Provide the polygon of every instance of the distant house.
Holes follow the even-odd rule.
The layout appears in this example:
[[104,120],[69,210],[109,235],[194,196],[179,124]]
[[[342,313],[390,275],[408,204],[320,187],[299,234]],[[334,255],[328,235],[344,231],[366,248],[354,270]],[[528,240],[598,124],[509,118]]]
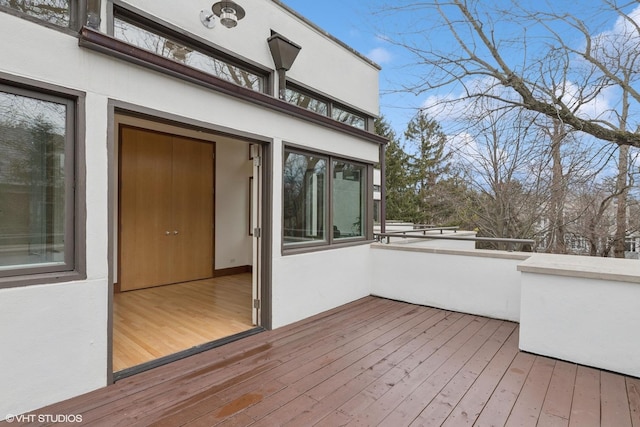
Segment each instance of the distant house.
[[[385,140],[373,133],[373,120],[378,114],[378,66],[276,0],[242,0],[219,3],[127,0],[0,2],[0,180],[0,414],[24,412],[105,386],[119,376],[114,361],[114,326],[133,326],[113,313],[119,306],[115,298],[175,283],[244,274],[252,291],[239,309],[250,321],[247,333],[280,327],[369,294],[366,257],[373,237],[374,208],[374,165],[379,163]],[[182,357],[200,349],[190,347],[169,357]]]

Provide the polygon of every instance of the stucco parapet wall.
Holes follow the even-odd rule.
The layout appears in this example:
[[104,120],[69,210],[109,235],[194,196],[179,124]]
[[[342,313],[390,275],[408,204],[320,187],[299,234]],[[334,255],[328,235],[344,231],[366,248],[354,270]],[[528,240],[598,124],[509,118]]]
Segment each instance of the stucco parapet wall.
[[358,57],[362,60],[378,70],[382,69],[380,65],[373,61],[369,58],[357,51],[339,39],[329,33],[285,4],[282,1],[276,0],[271,1],[276,4],[306,24],[317,32],[345,49]]
[[527,260],[531,255],[531,253],[476,249],[471,250],[428,247],[412,245],[406,243],[391,243],[387,244],[383,243],[371,243],[371,249],[393,250],[398,251],[417,252],[437,254],[462,256],[479,257],[502,259],[523,260]]
[[636,260],[567,255],[540,254],[536,253],[531,255],[527,260],[517,266],[519,272],[592,279],[636,283],[640,284],[640,262]]

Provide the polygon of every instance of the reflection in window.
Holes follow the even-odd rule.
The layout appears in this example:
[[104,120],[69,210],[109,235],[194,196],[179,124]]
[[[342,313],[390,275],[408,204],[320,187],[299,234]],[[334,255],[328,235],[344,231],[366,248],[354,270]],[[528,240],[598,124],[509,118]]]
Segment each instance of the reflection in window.
[[285,100],[290,103],[326,116],[328,113],[328,104],[325,102],[302,93],[296,90],[290,88],[286,88]]
[[325,189],[327,162],[325,158],[286,151],[284,163],[284,193],[283,197],[284,203],[284,244],[289,245],[317,241],[326,241],[325,230],[326,219],[325,210]]
[[154,32],[144,29],[120,18],[115,17],[114,22],[114,37],[156,54],[179,62],[238,85],[257,91],[263,91],[263,78],[256,74],[216,58],[187,46],[175,40],[172,40]]
[[355,114],[351,112],[347,111],[333,105],[332,110],[332,117],[333,119],[347,124],[354,127],[361,129],[366,129],[366,122],[364,117]]
[[332,183],[333,221],[334,239],[342,238],[360,237],[364,236],[365,202],[365,166],[342,161],[333,161],[333,179]]
[[69,195],[65,193],[65,162],[65,146],[69,130],[67,122],[68,105],[0,91],[0,187],[0,272],[13,269],[42,265],[63,265],[68,248],[65,239],[66,206]]
[[7,7],[56,25],[63,27],[70,27],[70,17],[71,13],[70,8],[70,0],[0,0],[0,6]]

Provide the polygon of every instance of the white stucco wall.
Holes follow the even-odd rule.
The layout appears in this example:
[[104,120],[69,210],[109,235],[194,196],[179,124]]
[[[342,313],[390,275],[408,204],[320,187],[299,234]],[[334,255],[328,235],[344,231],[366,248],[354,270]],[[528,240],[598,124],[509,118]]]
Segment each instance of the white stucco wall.
[[577,363],[640,377],[640,337],[637,330],[640,323],[640,311],[637,306],[640,299],[640,266],[637,261],[603,258],[535,254],[518,268],[522,271],[522,298],[520,336],[520,349],[527,351]]
[[272,293],[273,327],[277,328],[336,307],[366,296],[370,295],[371,272],[370,267],[370,249],[368,245],[356,246],[295,255],[274,255],[273,264],[273,286]]
[[155,0],[129,0],[127,3],[153,15],[162,17],[166,21],[230,51],[270,69],[274,67],[272,58],[266,41],[273,30],[301,46],[301,50],[291,69],[287,74],[290,78],[373,115],[377,115],[379,107],[378,82],[378,70],[368,62],[355,56],[347,49],[314,29],[306,22],[296,17],[270,0],[246,0],[239,2],[246,12],[245,18],[233,29],[227,29],[218,23],[213,29],[208,29],[201,24],[199,18],[200,9],[210,11],[212,2],[201,0],[189,3],[187,8],[183,2],[159,2]]
[[96,389],[105,385],[107,376],[107,351],[106,328],[107,317],[106,294],[106,279],[79,282],[0,290],[0,336],[2,340],[0,347],[0,420],[10,414],[19,414]]
[[[288,257],[280,256],[282,141],[372,162],[378,160],[378,146],[355,137],[241,101],[189,83],[78,46],[76,37],[0,12],[0,45],[3,51],[0,72],[86,93],[86,139],[82,141],[86,154],[86,281],[0,289],[0,415],[25,412],[106,385],[107,378],[108,290],[108,218],[114,214],[108,210],[109,178],[107,135],[115,123],[108,123],[108,101],[114,100],[225,129],[254,135],[273,142],[274,163],[273,298],[274,326],[280,326],[368,294],[368,245]],[[210,1],[186,7],[181,2],[159,2],[147,0],[132,2],[139,8],[154,14],[159,13],[168,21],[267,67],[273,66],[266,42],[272,28],[304,47],[289,76],[372,114],[378,113],[377,70],[268,0],[247,0],[243,3],[248,15],[235,30],[219,27],[209,31],[199,23],[199,10],[212,6]],[[246,196],[223,192],[217,201],[234,200],[245,216]],[[218,267],[247,264],[238,256],[227,256],[229,262]],[[318,61],[329,56],[343,65],[338,68]],[[217,236],[224,240],[225,234],[219,230]]]
[[517,270],[517,265],[529,256],[528,254],[493,251],[419,247],[404,244],[373,244],[371,250],[372,279],[371,294],[412,303],[513,321],[520,321],[520,274]]

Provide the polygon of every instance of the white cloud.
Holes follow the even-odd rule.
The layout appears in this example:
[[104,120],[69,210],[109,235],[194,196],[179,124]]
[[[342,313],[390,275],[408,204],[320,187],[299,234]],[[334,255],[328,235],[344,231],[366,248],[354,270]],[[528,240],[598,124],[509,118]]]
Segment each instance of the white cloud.
[[379,64],[387,63],[391,61],[393,57],[391,53],[386,49],[382,47],[376,47],[367,53],[367,57],[373,61]]

